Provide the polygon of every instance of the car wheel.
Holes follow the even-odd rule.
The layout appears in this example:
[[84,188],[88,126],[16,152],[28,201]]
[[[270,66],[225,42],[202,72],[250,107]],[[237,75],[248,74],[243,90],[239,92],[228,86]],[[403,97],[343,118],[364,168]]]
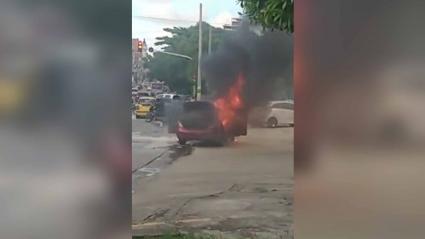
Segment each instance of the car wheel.
[[185,145],[186,144],[186,140],[182,139],[178,139],[178,143],[181,145]]
[[277,127],[278,123],[277,119],[273,117],[272,117],[268,119],[267,122],[267,127],[273,128]]
[[137,115],[136,114],[136,119],[140,119],[141,117]]

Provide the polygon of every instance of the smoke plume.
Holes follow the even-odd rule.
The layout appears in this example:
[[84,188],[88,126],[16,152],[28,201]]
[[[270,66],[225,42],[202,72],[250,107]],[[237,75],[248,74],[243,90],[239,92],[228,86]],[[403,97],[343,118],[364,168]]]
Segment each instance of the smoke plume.
[[244,102],[248,108],[260,105],[270,100],[274,100],[292,96],[292,37],[287,33],[276,31],[264,31],[260,34],[255,33],[255,27],[244,22],[238,30],[230,33],[228,37],[218,50],[205,59],[203,67],[205,73],[210,97],[216,98],[226,94],[228,89],[235,83],[238,74],[241,73],[246,77],[246,82],[243,94]]

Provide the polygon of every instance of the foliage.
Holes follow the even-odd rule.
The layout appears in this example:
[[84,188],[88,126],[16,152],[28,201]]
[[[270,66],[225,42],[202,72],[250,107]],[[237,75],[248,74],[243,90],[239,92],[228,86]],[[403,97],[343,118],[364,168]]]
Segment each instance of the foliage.
[[248,17],[251,21],[261,24],[264,28],[277,29],[284,30],[292,34],[294,30],[294,21],[293,17],[294,13],[294,0],[238,0],[244,12]]
[[[181,54],[189,56],[193,58],[191,61],[186,59],[168,55],[158,52],[154,53],[154,56],[147,62],[146,66],[150,71],[149,77],[152,79],[157,79],[166,82],[172,90],[182,94],[191,94],[194,83],[197,73],[198,51],[198,34],[199,30],[198,25],[194,25],[187,28],[181,27],[165,28],[164,31],[169,32],[171,36],[158,37],[155,45],[161,47],[163,51]],[[222,29],[213,27],[212,32],[212,50],[216,49],[223,40],[225,32]],[[208,34],[210,25],[206,23],[203,23],[203,57],[208,53]]]

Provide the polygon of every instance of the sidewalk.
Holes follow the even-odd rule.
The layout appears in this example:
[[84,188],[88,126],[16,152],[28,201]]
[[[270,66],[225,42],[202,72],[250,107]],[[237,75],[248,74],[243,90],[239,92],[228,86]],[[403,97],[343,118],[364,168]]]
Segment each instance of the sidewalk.
[[212,147],[196,147],[192,155],[178,159],[165,170],[156,176],[145,182],[139,182],[137,193],[133,195],[133,229],[134,235],[158,235],[175,231],[184,232],[200,232],[208,234],[219,234],[224,238],[289,238],[293,238],[292,231],[292,205],[293,171],[292,129],[285,128],[272,130],[264,129],[250,130],[250,136],[243,138],[233,146],[220,148]]

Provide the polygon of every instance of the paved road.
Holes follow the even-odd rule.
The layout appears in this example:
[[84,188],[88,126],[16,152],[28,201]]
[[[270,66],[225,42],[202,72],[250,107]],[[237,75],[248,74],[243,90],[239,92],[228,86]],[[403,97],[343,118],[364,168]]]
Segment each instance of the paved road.
[[[160,171],[149,176],[137,177],[133,186],[135,191],[133,195],[133,231],[137,234],[156,234],[166,231],[173,230],[231,234],[237,234],[247,237],[262,235],[268,238],[292,238],[291,228],[292,220],[293,155],[293,128],[280,128],[278,129],[249,129],[249,135],[245,137],[240,137],[237,142],[227,147],[187,147],[179,149],[175,147],[168,151],[158,160],[168,162],[159,166]],[[176,151],[182,151],[188,156],[178,157],[171,157]],[[168,137],[166,133],[162,132],[157,141],[161,142]],[[144,125],[136,125],[135,129],[142,127],[141,131],[150,129],[144,129]]]
[[[167,166],[165,160],[160,160],[162,155],[166,159],[166,153],[168,153],[170,146],[176,143],[176,138],[172,135],[168,134],[165,127],[161,127],[157,124],[153,123],[148,123],[141,119],[132,119],[132,150],[133,192],[134,194],[134,187],[137,183],[140,177],[150,177],[160,172],[160,168]],[[161,162],[160,166],[157,162]]]

